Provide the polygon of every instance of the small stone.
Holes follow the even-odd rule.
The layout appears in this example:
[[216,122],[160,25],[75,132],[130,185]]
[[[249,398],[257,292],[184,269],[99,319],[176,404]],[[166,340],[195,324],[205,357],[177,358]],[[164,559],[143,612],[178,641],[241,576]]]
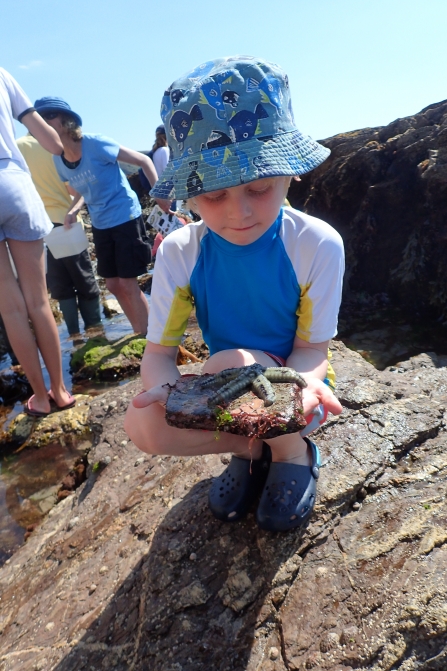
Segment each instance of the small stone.
[[89,593],[91,594],[97,589],[97,585],[93,583],[93,584],[90,585],[89,589]]
[[128,482],[130,480],[131,476],[129,474],[125,476],[123,480],[124,482]]
[[99,570],[100,575],[106,575],[104,574],[108,573],[109,569],[107,566],[102,566]]
[[320,642],[320,650],[325,653],[333,649],[339,645],[339,635],[335,632],[329,632],[324,636]]
[[355,510],[360,510],[362,504],[359,502],[357,501],[352,504],[352,509]]
[[190,554],[189,558],[191,561],[195,561],[197,558],[196,552],[195,554],[194,552]]
[[118,457],[116,454],[113,458],[113,461],[115,461],[119,458]]
[[278,659],[279,655],[279,651],[277,647],[271,647],[269,651],[269,657],[271,660],[275,660]]
[[111,411],[118,406],[116,401],[111,401],[108,406],[108,410]]
[[54,622],[50,622],[45,626],[45,630],[50,631],[52,631],[54,628],[55,624]]
[[145,462],[145,457],[140,457],[135,461],[134,466],[136,467]]
[[111,463],[112,459],[110,455],[108,455],[103,459],[103,463],[107,465],[109,465]]
[[125,447],[127,445],[128,441],[127,440],[123,440],[120,442],[120,446]]
[[77,525],[80,519],[79,517],[74,517],[68,522],[67,526],[67,530],[71,530],[73,528]]

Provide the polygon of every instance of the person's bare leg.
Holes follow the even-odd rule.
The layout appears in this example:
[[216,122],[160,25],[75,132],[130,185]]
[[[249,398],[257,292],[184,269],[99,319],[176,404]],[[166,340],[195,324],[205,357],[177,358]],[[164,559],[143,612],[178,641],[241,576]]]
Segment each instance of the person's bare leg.
[[26,304],[18,283],[13,273],[5,243],[3,240],[0,244],[0,310],[12,348],[23,369],[35,395],[33,402],[33,409],[43,412],[49,412],[50,406],[41,368],[36,341],[30,327]]
[[134,332],[146,335],[147,331],[149,311],[149,305],[144,295],[139,286],[136,278],[125,278],[115,277],[113,278],[106,278],[106,285],[109,291],[116,297],[131,325]]
[[9,240],[8,244],[18,273],[20,288],[24,298],[28,315],[32,323],[38,347],[46,366],[50,378],[52,394],[57,404],[61,406],[66,405],[70,400],[70,396],[66,389],[63,381],[60,342],[56,323],[50,307],[45,278],[43,240],[28,242]]

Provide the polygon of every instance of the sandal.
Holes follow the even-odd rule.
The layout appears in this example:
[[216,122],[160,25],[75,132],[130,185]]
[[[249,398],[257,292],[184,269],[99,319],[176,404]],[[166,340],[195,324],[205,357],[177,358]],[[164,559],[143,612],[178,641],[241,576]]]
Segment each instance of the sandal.
[[46,417],[51,413],[49,412],[44,412],[33,409],[31,404],[33,399],[35,398],[35,397],[34,393],[28,400],[25,405],[24,412],[28,415],[32,417],[38,418],[42,418]]
[[317,446],[307,438],[303,438],[311,449],[312,459],[311,467],[283,462],[273,462],[270,466],[269,473],[257,511],[256,520],[260,528],[271,531],[287,531],[294,528],[304,526],[310,517],[315,503],[316,493],[316,482],[319,476],[320,458]]
[[75,406],[76,404],[76,400],[68,391],[67,394],[68,394],[70,399],[68,403],[62,406],[58,405],[54,397],[52,390],[50,389],[48,392],[48,396],[51,402],[53,402],[56,406],[59,411],[61,411],[66,410]]
[[271,451],[267,444],[263,443],[261,459],[255,460],[245,459],[233,456],[228,466],[219,477],[215,478],[210,490],[208,499],[209,507],[214,516],[222,521],[231,522],[239,520],[247,514],[255,501],[262,491],[267,477],[271,460]]

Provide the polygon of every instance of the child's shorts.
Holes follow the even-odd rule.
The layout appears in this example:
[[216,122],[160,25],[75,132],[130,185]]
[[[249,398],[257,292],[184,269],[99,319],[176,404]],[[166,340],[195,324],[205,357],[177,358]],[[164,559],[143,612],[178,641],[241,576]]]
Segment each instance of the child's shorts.
[[43,203],[37,192],[29,174],[13,161],[6,159],[0,159],[0,241],[7,239],[27,242],[40,240],[52,230],[53,226],[45,211]]
[[110,228],[104,229],[92,228],[98,264],[97,269],[98,275],[107,278],[134,278],[147,272],[147,266],[151,260],[151,248],[142,215],[138,218]]

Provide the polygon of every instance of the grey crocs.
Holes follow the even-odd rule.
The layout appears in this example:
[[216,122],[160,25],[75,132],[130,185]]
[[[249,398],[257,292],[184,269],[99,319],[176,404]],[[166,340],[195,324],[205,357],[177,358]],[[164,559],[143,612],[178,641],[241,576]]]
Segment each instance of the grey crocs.
[[259,504],[256,517],[258,525],[261,529],[273,531],[285,531],[305,525],[310,517],[315,503],[316,493],[316,482],[319,476],[320,458],[317,446],[307,438],[303,438],[311,449],[312,457],[312,466],[304,466],[282,462],[273,462],[270,466],[269,472]]
[[214,516],[222,521],[231,522],[239,520],[247,514],[251,507],[262,491],[268,474],[271,460],[271,453],[268,445],[264,442],[261,459],[252,461],[233,456],[228,466],[219,477],[215,478],[210,489],[208,500],[210,509]]

